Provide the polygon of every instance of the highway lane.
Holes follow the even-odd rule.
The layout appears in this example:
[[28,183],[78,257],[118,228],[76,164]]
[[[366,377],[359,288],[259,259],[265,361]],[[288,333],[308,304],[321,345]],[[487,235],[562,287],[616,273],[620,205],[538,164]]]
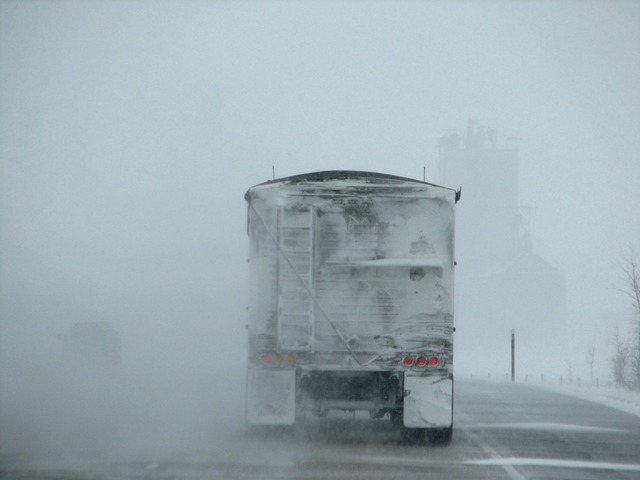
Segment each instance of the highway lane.
[[458,381],[455,393],[455,427],[453,444],[448,447],[404,445],[399,434],[386,420],[372,420],[366,415],[336,414],[325,420],[311,420],[306,428],[293,431],[278,429],[247,436],[241,427],[241,409],[230,410],[224,421],[204,417],[197,447],[160,452],[147,449],[133,454],[78,455],[43,459],[12,455],[3,455],[0,479],[55,479],[230,479],[451,479],[635,479],[640,479],[640,418],[594,403],[534,387],[519,384]]
[[461,424],[463,434],[476,439],[489,458],[471,463],[475,465],[503,465],[511,478],[580,479],[597,479],[640,478],[640,418],[602,405],[538,388],[506,383],[461,383],[459,387],[459,411],[458,420]]

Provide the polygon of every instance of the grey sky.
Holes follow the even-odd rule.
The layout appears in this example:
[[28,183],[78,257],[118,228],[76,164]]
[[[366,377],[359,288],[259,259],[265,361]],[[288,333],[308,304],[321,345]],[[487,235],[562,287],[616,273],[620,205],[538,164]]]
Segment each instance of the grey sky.
[[[327,169],[362,169],[420,178],[426,165],[429,180],[437,181],[437,139],[450,129],[465,130],[469,118],[499,129],[501,139],[519,137],[521,204],[532,206],[533,249],[567,275],[569,310],[626,311],[628,301],[609,287],[617,281],[617,265],[629,246],[640,248],[640,28],[640,4],[633,2],[277,2],[37,1],[0,2],[0,237],[2,329],[25,337],[29,325],[49,335],[74,321],[96,318],[113,321],[129,338],[146,339],[139,352],[180,357],[185,361],[211,358],[211,339],[230,331],[233,341],[216,343],[225,359],[244,344],[247,240],[243,194],[248,187],[271,177],[272,164],[278,176]],[[167,344],[189,347],[168,354]]]

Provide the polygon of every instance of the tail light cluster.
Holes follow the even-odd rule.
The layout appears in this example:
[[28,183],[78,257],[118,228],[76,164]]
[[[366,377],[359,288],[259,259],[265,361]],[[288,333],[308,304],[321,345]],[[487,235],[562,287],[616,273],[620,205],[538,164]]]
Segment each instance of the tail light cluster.
[[410,368],[419,367],[417,368],[426,367],[435,367],[440,366],[442,362],[439,358],[434,356],[430,357],[421,355],[419,356],[408,356],[404,357],[403,362],[404,366]]
[[295,365],[297,358],[293,355],[269,354],[263,354],[260,358],[260,362],[263,366],[268,367],[284,367],[288,366],[290,367]]

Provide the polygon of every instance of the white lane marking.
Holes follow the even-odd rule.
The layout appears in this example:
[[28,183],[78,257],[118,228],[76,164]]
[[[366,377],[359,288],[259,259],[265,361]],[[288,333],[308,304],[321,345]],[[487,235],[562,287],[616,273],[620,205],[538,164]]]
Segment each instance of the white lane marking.
[[[521,422],[519,423],[497,423],[493,424],[489,423],[482,423],[474,424],[471,428],[476,429],[522,429],[542,431],[566,431],[583,432],[606,433],[629,433],[628,430],[612,428],[608,428],[589,426],[571,424],[567,424],[547,422]],[[465,427],[470,428],[470,426]]]
[[[481,459],[476,461],[427,459],[380,456],[371,457],[367,456],[350,456],[330,459],[334,462],[355,462],[373,465],[397,466],[412,467],[430,467],[444,465],[478,465],[497,466],[503,469],[511,480],[527,480],[516,469],[489,446],[474,438],[484,453],[492,457],[488,459]],[[482,461],[497,463],[475,463],[473,462],[484,462]]]
[[546,467],[590,469],[603,470],[630,471],[640,471],[640,464],[628,464],[574,460],[535,458],[502,458],[497,458],[473,460],[464,461],[463,463],[471,465],[498,466],[523,466]]
[[[462,413],[458,413],[457,418],[460,420],[462,425],[457,429],[460,430],[478,445],[484,453],[490,457],[490,460],[501,460],[502,458],[499,453],[489,445],[478,435],[471,430],[476,424],[470,421],[469,415]],[[526,477],[519,472],[511,465],[500,465],[511,480],[526,480]]]
[[[479,436],[472,432],[466,431],[465,433],[478,444],[485,454],[489,455],[491,458],[484,460],[491,462],[491,461],[498,462],[494,465],[502,467],[511,480],[526,480],[526,477],[516,470],[512,464],[505,463],[501,463],[504,459],[489,445],[482,440]],[[483,461],[482,459],[477,461]],[[462,463],[468,463],[468,461]]]

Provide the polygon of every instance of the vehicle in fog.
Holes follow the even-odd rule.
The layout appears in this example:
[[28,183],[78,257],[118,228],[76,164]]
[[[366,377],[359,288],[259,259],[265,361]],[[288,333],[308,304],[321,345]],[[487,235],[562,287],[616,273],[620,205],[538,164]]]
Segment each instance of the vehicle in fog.
[[266,182],[250,188],[244,197],[248,203],[248,233],[250,240],[247,399],[247,425],[291,425],[304,422],[306,415],[325,416],[331,410],[368,411],[373,419],[387,416],[407,440],[419,442],[427,438],[433,443],[450,444],[453,424],[453,319],[454,209],[461,192],[421,181],[378,173],[351,171],[326,171],[299,175]]

